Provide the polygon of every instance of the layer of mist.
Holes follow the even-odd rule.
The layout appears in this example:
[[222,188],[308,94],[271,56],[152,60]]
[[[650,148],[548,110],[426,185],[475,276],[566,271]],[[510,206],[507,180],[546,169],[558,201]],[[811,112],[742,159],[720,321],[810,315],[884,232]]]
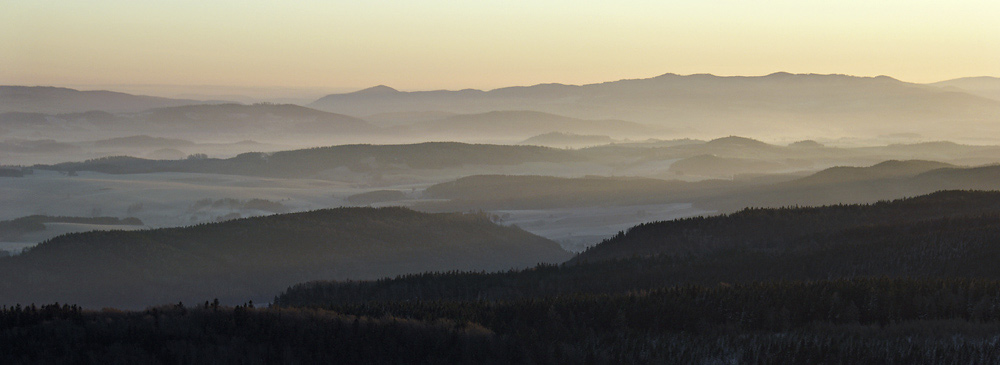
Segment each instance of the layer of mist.
[[[472,212],[494,226],[558,245],[559,252],[582,252],[638,224],[736,212],[747,207],[813,206],[877,202],[955,189],[993,190],[1000,184],[1000,140],[993,137],[1000,106],[995,78],[964,78],[932,84],[907,83],[888,77],[775,73],[757,78],[667,74],[653,78],[580,85],[547,84],[486,90],[402,92],[386,86],[327,96],[300,105],[263,102],[240,104],[253,99],[213,100],[176,99],[66,88],[9,86],[0,88],[0,251],[7,263],[32,261],[50,242],[101,241],[87,236],[146,241],[166,229],[187,229],[267,218],[298,217],[294,213],[341,207],[403,207],[426,213]],[[369,279],[432,270],[490,270],[568,260],[523,255],[498,267],[463,257],[451,267],[429,265],[430,255],[395,264],[394,269],[338,276]],[[80,297],[92,304],[151,305],[173,300],[170,296],[151,297],[151,285],[184,286],[167,270],[134,284],[136,291],[113,300]],[[258,302],[295,281],[330,279],[347,261],[333,261],[328,271],[302,272],[251,293]],[[440,231],[442,242],[462,246],[483,238],[471,233],[459,242]],[[220,294],[230,303],[239,303],[243,293]],[[65,300],[55,290],[37,300]],[[43,262],[29,269],[56,275]],[[291,251],[275,248],[267,255],[289,255]],[[180,298],[212,295],[206,289]],[[213,252],[224,261],[236,253]],[[400,236],[419,234],[400,226]],[[497,241],[502,245],[514,244],[512,236]],[[104,219],[129,220],[130,224],[117,224]]]

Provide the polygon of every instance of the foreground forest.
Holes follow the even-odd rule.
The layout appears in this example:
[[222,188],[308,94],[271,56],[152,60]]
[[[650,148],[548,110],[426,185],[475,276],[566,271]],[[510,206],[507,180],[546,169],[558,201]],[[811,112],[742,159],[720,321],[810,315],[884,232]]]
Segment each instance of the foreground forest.
[[[264,307],[254,308],[253,301],[229,308],[204,291],[203,298],[138,311],[90,310],[67,304],[18,304],[0,311],[0,339],[16,345],[3,348],[2,357],[16,363],[100,361],[111,359],[157,362],[245,363],[252,362],[526,363],[990,363],[999,357],[996,334],[1000,328],[1000,273],[995,264],[1000,258],[1000,191],[944,191],[924,196],[866,204],[771,209],[749,208],[732,214],[649,223],[632,228],[560,264],[541,264],[527,269],[490,272],[441,270],[369,281],[315,281],[293,285]],[[394,208],[344,212],[352,219],[377,212],[429,224],[431,216]],[[447,219],[490,223],[482,215],[445,215]]]
[[972,279],[928,280],[874,279],[807,282],[784,282],[704,286],[692,285],[619,295],[573,295],[504,301],[376,301],[357,304],[332,303],[315,309],[278,308],[255,309],[251,303],[233,308],[207,302],[190,306],[181,303],[134,312],[88,311],[57,303],[53,305],[6,308],[0,312],[0,338],[5,344],[0,355],[7,363],[130,362],[155,363],[497,363],[573,363],[596,364],[627,363],[876,363],[899,364],[928,363],[990,363],[999,356],[995,332],[1000,331],[1000,310],[993,304],[1000,296],[1000,281]]

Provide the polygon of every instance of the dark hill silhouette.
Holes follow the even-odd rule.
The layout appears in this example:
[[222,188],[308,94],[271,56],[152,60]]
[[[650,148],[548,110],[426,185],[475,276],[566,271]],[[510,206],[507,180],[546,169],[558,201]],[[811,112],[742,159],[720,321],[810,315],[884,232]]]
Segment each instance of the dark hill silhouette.
[[20,255],[0,260],[0,271],[6,279],[0,286],[0,302],[7,304],[57,301],[78,303],[89,307],[116,306],[136,308],[158,303],[197,302],[216,297],[225,302],[240,303],[250,300],[265,302],[285,287],[297,282],[319,279],[370,279],[413,272],[460,270],[502,270],[532,266],[540,262],[562,262],[570,257],[556,243],[515,228],[497,226],[484,215],[419,213],[403,208],[342,208],[251,218],[189,227],[134,231],[91,232],[63,235],[42,243]]
[[[758,252],[779,253],[792,251],[825,250],[821,242],[829,240],[833,233],[846,232],[841,244],[850,245],[850,236],[869,230],[874,232],[883,226],[898,226],[894,231],[918,228],[921,223],[948,218],[973,217],[969,227],[978,227],[991,217],[1000,216],[1000,192],[945,191],[914,198],[880,202],[868,205],[843,205],[809,208],[745,209],[732,214],[713,217],[702,217],[644,224],[634,227],[628,231],[593,247],[575,257],[572,262],[588,262],[636,256],[666,255],[675,256],[703,256],[730,249],[746,252]],[[990,248],[1000,254],[1000,246]],[[948,225],[948,220],[933,224]],[[959,245],[962,241],[948,241]]]
[[84,91],[67,88],[43,86],[0,86],[0,112],[26,112],[52,114],[74,113],[101,110],[115,113],[124,112],[137,112],[145,109],[205,103],[205,101],[156,97],[101,90]]
[[[391,315],[424,320],[441,318],[478,323],[505,338],[518,340],[548,361],[559,362],[548,347],[600,343],[610,363],[629,362],[619,352],[634,360],[643,353],[642,363],[709,363],[718,361],[720,352],[735,354],[736,362],[775,361],[791,364],[806,359],[842,363],[936,362],[918,354],[928,350],[929,356],[989,362],[995,357],[993,343],[963,342],[1000,325],[1000,310],[991,305],[1000,293],[1000,243],[1000,192],[945,191],[915,198],[864,205],[839,205],[813,208],[749,209],[726,216],[687,219],[639,225],[602,243],[564,265],[545,265],[525,270],[493,273],[426,273],[366,282],[312,282],[293,286],[274,301],[281,306],[319,307],[339,313],[358,315]],[[744,339],[737,344],[719,346],[736,338]],[[931,333],[947,335],[934,339],[923,337]],[[667,340],[666,348],[653,345]],[[920,350],[909,352],[918,342]]]

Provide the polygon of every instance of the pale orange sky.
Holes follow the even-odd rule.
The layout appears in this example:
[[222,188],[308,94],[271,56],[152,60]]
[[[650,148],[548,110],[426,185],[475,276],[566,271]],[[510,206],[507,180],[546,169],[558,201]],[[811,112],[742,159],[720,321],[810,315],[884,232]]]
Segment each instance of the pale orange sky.
[[303,91],[348,90],[383,84],[405,90],[491,88],[552,82],[575,84],[650,77],[669,72],[682,74],[761,75],[777,71],[800,73],[839,73],[869,76],[885,74],[910,82],[931,82],[966,76],[1000,75],[1000,2],[992,1],[649,1],[264,1],[109,1],[0,0],[0,84],[41,85],[218,85],[232,87],[278,87]]

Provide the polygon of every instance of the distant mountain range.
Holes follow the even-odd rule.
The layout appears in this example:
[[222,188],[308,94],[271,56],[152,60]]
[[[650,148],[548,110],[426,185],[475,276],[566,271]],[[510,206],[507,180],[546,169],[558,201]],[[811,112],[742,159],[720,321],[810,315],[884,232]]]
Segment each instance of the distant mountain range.
[[[352,93],[328,95],[310,104],[313,108],[352,115],[409,112],[429,112],[480,113],[509,110],[531,110],[579,118],[628,120],[681,131],[696,131],[702,133],[778,133],[824,135],[854,133],[871,135],[888,133],[941,131],[954,133],[956,128],[970,128],[984,121],[992,121],[1000,111],[1000,101],[976,96],[965,91],[904,82],[888,77],[859,77],[842,75],[792,74],[780,73],[756,77],[722,77],[705,74],[683,76],[668,74],[646,79],[625,80],[585,85],[544,84],[521,87],[511,87],[485,91],[478,90],[401,92],[386,86],[380,86]],[[947,120],[949,128],[940,127]]]
[[966,92],[991,99],[1000,100],[1000,78],[996,77],[983,76],[981,77],[969,77],[950,80],[934,83],[930,85],[942,87],[951,90],[958,90]]
[[9,112],[43,113],[48,114],[80,113],[91,111],[103,111],[115,113],[128,112],[138,112],[146,109],[209,103],[219,103],[219,101],[208,101],[185,99],[175,99],[138,95],[102,90],[83,91],[69,88],[44,86],[0,86],[0,113]]
[[111,113],[103,111],[56,114],[18,112],[0,113],[0,138],[40,138],[62,141],[78,141],[82,139],[100,139],[133,135],[153,135],[160,137],[179,138],[201,142],[216,142],[220,140],[276,139],[306,136],[322,139],[338,138],[345,139],[349,136],[366,135],[380,132],[379,128],[360,119],[340,114],[326,112],[289,104],[197,104],[147,109],[140,112],[124,113]]
[[374,279],[409,273],[458,270],[488,271],[530,267],[540,263],[560,263],[571,256],[554,242],[516,228],[498,226],[483,215],[461,214],[425,214],[401,208],[342,208],[336,209],[258,217],[189,227],[135,231],[88,232],[64,235],[42,243],[20,255],[0,259],[0,273],[5,279],[0,285],[0,304],[70,302],[93,308],[108,306],[137,308],[164,303],[198,303],[218,297],[224,303],[266,302],[283,289],[298,282],[322,279]]
[[[343,133],[329,124],[361,128],[366,115],[378,126],[396,128],[382,131],[393,137],[416,135],[472,136],[483,142],[493,136],[521,140],[535,135],[552,132],[605,135],[616,137],[697,137],[728,134],[818,138],[912,134],[932,135],[948,139],[982,137],[983,133],[1000,132],[995,120],[1000,111],[1000,79],[987,77],[957,79],[931,84],[908,83],[888,77],[859,77],[844,75],[791,74],[781,72],[763,76],[722,77],[706,74],[686,75],[666,74],[655,77],[581,85],[545,84],[501,88],[487,91],[469,89],[404,92],[382,85],[350,93],[327,95],[306,106],[337,115],[321,115],[307,109],[291,111],[289,106],[268,110],[221,108],[211,112],[189,106],[225,102],[151,97],[107,91],[85,91],[52,87],[0,86],[0,113],[41,113],[45,119],[80,119],[69,115],[92,111],[116,114],[146,112],[126,119],[173,120],[180,123],[199,121],[214,125],[240,125],[241,115],[285,129],[280,120],[317,118],[316,124],[294,127],[292,131],[315,131],[319,133]],[[184,109],[151,111],[176,106]],[[10,129],[0,122],[0,133]],[[189,118],[186,113],[200,114]]]

